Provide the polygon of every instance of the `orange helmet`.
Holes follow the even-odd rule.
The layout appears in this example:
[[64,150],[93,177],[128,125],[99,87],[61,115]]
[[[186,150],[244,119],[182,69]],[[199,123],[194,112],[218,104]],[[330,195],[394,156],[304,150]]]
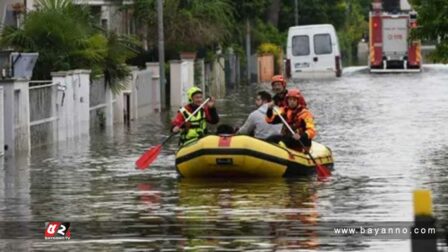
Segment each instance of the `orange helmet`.
[[280,82],[284,88],[285,86],[286,88],[286,82],[283,76],[281,75],[276,75],[272,77],[271,81],[271,85],[272,85],[277,82]]
[[298,99],[298,104],[303,107],[307,107],[307,104],[301,92],[298,88],[292,88],[290,89],[289,89],[287,94],[285,98],[286,99],[288,99],[290,97],[294,97]]
[[286,97],[286,99],[290,97],[294,97],[298,99],[299,99],[303,96],[302,95],[299,89],[295,88],[292,88],[288,90]]

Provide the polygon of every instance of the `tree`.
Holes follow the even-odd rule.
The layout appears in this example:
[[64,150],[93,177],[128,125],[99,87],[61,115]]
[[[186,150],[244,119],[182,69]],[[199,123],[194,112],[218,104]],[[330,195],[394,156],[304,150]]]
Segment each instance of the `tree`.
[[448,15],[447,0],[413,0],[412,4],[418,14],[418,26],[412,35],[415,38],[419,38],[423,40],[437,41],[435,53],[430,54],[433,60],[445,63],[448,63]]
[[366,33],[368,29],[368,24],[365,18],[363,6],[357,1],[348,0],[346,6],[340,7],[341,9],[345,9],[345,21],[342,27],[339,29],[338,34],[339,41],[344,62],[349,65],[353,65],[353,59],[356,58],[357,47],[358,43]]
[[[230,1],[226,0],[164,0],[164,23],[165,47],[169,50],[191,50],[195,51],[199,48],[221,43],[227,40],[231,37],[234,24],[234,17],[233,8]],[[134,5],[136,16],[141,22],[141,24],[148,25],[148,38],[152,38],[148,43],[148,47],[157,48],[157,16],[155,12],[154,0],[137,0]]]
[[274,27],[278,27],[278,24],[281,6],[281,1],[279,0],[273,0],[270,5],[267,11],[267,19]]
[[141,37],[142,41],[143,49],[148,51],[148,33],[149,25],[156,23],[154,19],[157,17],[156,8],[156,0],[135,0],[132,7],[134,11],[134,16],[136,20],[137,27],[140,27],[138,32]]

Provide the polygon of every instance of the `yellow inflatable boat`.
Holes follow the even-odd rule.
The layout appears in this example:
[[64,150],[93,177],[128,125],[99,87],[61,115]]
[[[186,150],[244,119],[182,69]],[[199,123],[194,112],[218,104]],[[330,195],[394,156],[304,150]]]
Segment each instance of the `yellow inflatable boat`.
[[[315,165],[307,154],[289,149],[276,144],[269,143],[249,136],[240,135],[234,136],[223,136],[209,135],[189,145],[182,147],[176,154],[176,168],[179,174],[184,177],[229,177],[233,176],[240,177],[293,177],[310,175],[316,172]],[[324,165],[331,170],[333,167],[333,158],[330,148],[313,141],[310,152],[318,164]]]

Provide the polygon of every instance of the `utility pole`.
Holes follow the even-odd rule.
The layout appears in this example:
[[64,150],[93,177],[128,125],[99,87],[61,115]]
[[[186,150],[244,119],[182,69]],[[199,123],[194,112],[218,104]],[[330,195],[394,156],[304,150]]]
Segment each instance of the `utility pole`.
[[251,49],[250,28],[250,22],[249,18],[246,18],[246,54],[247,62],[246,66],[247,68],[247,78],[248,84],[250,84],[251,78],[251,71],[250,66],[251,66],[250,62],[251,56]]
[[295,0],[294,17],[295,15],[295,24],[297,27],[299,23],[298,21],[299,17],[298,8],[298,0]]
[[157,4],[158,26],[158,37],[159,65],[159,76],[160,84],[161,106],[161,110],[164,110],[166,107],[166,93],[165,74],[165,70],[164,66],[165,62],[164,47],[164,36],[163,15],[163,0],[157,0]]

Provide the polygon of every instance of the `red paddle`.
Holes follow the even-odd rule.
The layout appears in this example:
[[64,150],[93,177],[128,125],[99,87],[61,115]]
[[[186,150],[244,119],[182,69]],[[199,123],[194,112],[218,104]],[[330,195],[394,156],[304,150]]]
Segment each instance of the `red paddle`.
[[[160,153],[163,145],[169,141],[173,136],[177,134],[178,133],[173,133],[165,139],[162,143],[150,148],[142,155],[140,157],[135,163],[136,167],[139,169],[146,169],[157,157]],[[190,120],[193,116],[199,112],[202,107],[211,99],[207,98],[183,123],[182,125]]]
[[[306,151],[304,144],[299,139],[298,141],[301,146],[305,151],[305,152],[310,158],[315,165],[316,167],[316,171],[319,179],[324,178],[325,178],[331,175],[331,171],[324,166],[322,165],[317,164],[317,163],[309,151]],[[275,107],[274,106],[274,110],[278,115],[284,124],[293,135],[295,134],[295,133],[287,122]]]

